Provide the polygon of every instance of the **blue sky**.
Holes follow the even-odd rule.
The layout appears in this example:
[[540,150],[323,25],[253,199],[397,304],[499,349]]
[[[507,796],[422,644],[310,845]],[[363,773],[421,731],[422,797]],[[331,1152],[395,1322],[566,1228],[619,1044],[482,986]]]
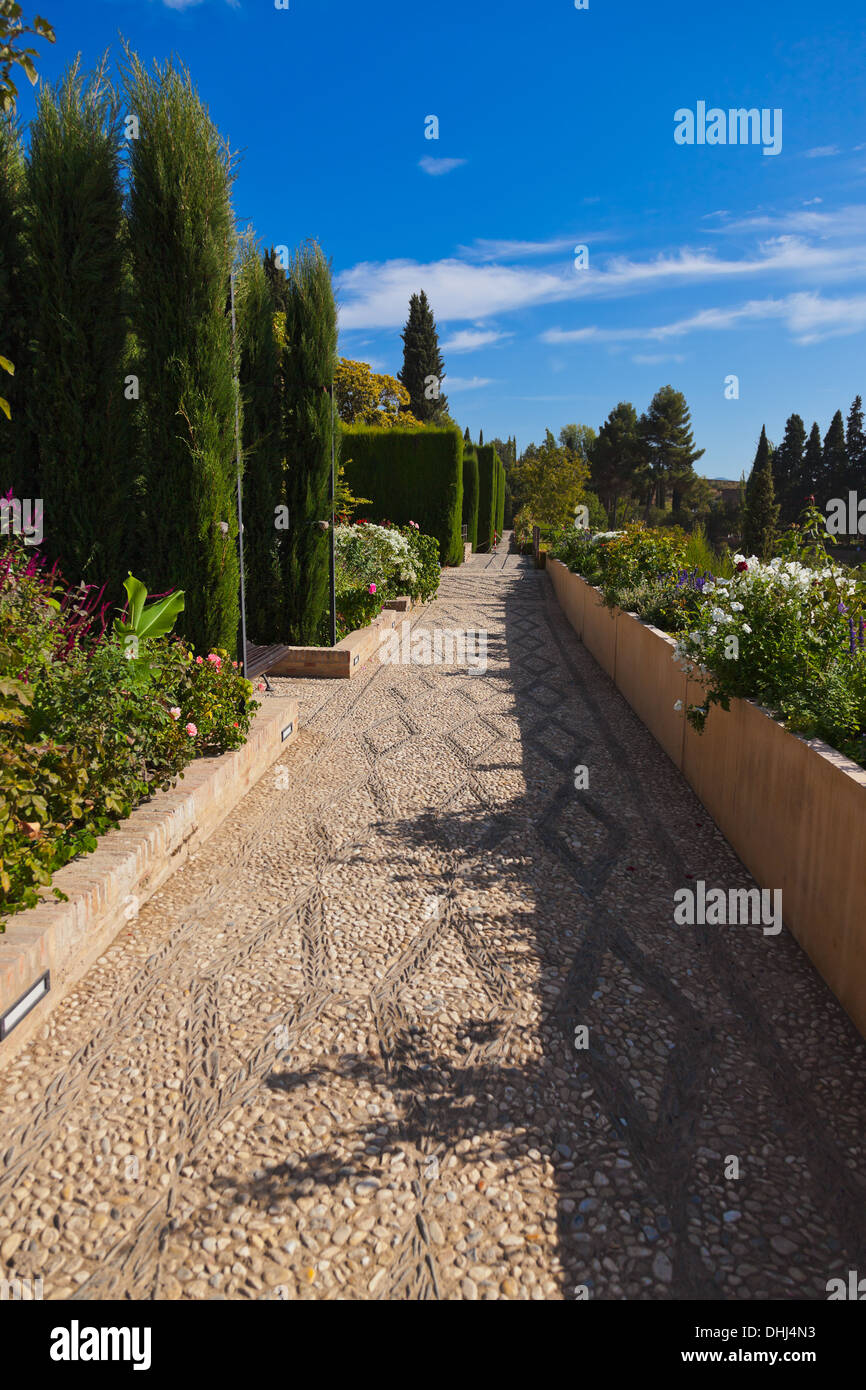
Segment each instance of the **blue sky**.
[[[377,0],[290,0],[286,11],[265,0],[41,0],[37,8],[56,26],[57,45],[42,48],[39,70],[50,81],[80,49],[88,66],[123,34],[146,60],[177,54],[189,67],[215,122],[243,156],[234,194],[240,224],[252,223],[263,244],[287,244],[316,236],[333,262],[340,304],[342,353],[396,374],[402,362],[401,332],[410,293],[424,287],[438,319],[451,413],[475,435],[516,435],[520,447],[571,420],[597,426],[620,399],[645,409],[655,389],[669,382],[686,393],[706,475],[736,477],[750,466],[762,422],[776,441],[791,410],[822,427],[866,385],[866,28],[862,0],[735,0],[695,8],[664,0],[593,0],[581,11],[569,0],[442,0],[435,5]],[[781,151],[765,156],[761,144],[676,144],[676,110],[706,108],[781,110]],[[425,140],[425,117],[438,116],[439,140]],[[738,377],[739,398],[725,399],[725,378]],[[574,247],[588,246],[588,266],[575,268]],[[19,107],[26,120],[34,107],[28,94]]]

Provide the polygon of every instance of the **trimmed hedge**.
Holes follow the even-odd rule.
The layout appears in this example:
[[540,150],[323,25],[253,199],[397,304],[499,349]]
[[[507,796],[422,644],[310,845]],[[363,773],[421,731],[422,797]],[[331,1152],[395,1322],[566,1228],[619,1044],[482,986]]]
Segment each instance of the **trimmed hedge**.
[[457,427],[385,428],[363,425],[342,426],[341,458],[346,482],[355,496],[372,499],[365,513],[373,521],[389,520],[400,525],[415,521],[422,531],[437,538],[442,564],[460,565],[462,558],[463,462],[463,439]]
[[500,460],[498,463],[498,493],[496,515],[496,531],[501,536],[504,529],[506,485],[506,478],[504,465]]
[[496,520],[496,502],[497,480],[496,465],[499,461],[494,445],[477,445],[479,472],[479,492],[478,545],[479,549],[489,549],[492,543]]
[[472,543],[473,554],[476,550],[478,541],[479,499],[479,469],[477,452],[474,446],[464,443],[463,450],[463,498],[462,521],[467,527],[467,540]]

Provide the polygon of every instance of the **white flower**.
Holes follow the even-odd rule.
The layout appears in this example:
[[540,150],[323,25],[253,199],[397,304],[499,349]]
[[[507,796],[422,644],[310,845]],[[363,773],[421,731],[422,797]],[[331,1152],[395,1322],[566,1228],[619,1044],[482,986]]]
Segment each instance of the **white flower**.
[[683,703],[681,699],[678,699],[673,706],[674,710],[678,712],[682,710],[683,706]]
[[742,627],[742,631],[747,634],[751,634],[752,630],[750,626],[744,623]]

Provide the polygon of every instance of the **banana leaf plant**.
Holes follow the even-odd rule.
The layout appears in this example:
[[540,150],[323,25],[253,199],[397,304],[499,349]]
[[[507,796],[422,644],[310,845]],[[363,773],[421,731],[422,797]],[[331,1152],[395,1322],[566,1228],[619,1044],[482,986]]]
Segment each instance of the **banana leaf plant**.
[[156,673],[160,668],[152,666],[142,648],[150,640],[164,636],[171,632],[179,614],[185,609],[184,591],[176,591],[147,604],[148,591],[145,585],[130,573],[124,585],[129,600],[123,615],[115,620],[114,633],[122,641],[126,655],[139,675],[147,678],[151,672]]

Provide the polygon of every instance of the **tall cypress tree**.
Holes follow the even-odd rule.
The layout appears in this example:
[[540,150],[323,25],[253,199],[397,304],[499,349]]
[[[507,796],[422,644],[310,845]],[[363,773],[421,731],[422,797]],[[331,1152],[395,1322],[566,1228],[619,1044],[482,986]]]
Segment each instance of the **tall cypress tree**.
[[195,92],[188,73],[169,64],[147,71],[135,55],[128,55],[126,82],[130,110],[139,118],[139,136],[128,144],[130,173],[129,226],[135,281],[134,322],[140,357],[144,479],[143,522],[147,535],[146,576],[152,590],[184,589],[187,601],[177,627],[196,647],[234,649],[239,624],[235,440],[235,403],[228,296],[236,239],[230,192],[233,175],[230,153]]
[[108,584],[110,593],[122,597],[130,480],[130,404],[124,397],[123,363],[126,329],[123,296],[124,264],[123,212],[119,160],[119,110],[101,69],[85,80],[75,63],[57,87],[43,86],[31,132],[25,207],[26,268],[23,276],[30,338],[24,405],[32,450],[30,465],[44,503],[44,547],[72,579]]
[[284,548],[284,592],[287,641],[307,645],[316,643],[328,605],[329,551],[328,523],[331,514],[330,489],[332,420],[329,390],[336,366],[337,314],[329,263],[317,243],[311,241],[296,252],[290,269],[286,309],[284,362],[284,449],[289,527]]
[[846,447],[845,428],[841,410],[836,410],[824,439],[823,452],[822,495],[818,497],[818,503],[823,508],[831,498],[847,497],[848,485],[848,461]]
[[783,438],[772,457],[772,466],[775,496],[780,508],[779,521],[785,525],[796,520],[805,504],[805,496],[810,488],[804,486],[804,450],[806,442],[806,433],[803,419],[796,413],[788,417]]
[[470,431],[468,425],[465,427],[463,439],[466,444],[471,443]]
[[483,438],[483,429],[479,429],[479,447],[483,446],[484,441]]
[[264,255],[264,271],[268,281],[276,310],[285,312],[288,283],[285,269],[277,264],[277,253],[275,248],[271,247]]
[[27,449],[27,422],[23,406],[26,371],[27,316],[24,302],[22,276],[24,260],[23,219],[25,168],[17,122],[10,116],[0,118],[0,354],[12,363],[14,374],[0,370],[0,395],[9,405],[10,419],[0,413],[0,498],[11,488],[15,497],[32,499],[39,495],[38,483],[27,460],[33,451]]
[[[411,295],[407,322],[402,334],[404,349],[403,368],[397,377],[409,393],[410,399],[408,410],[419,420],[426,423],[433,422],[447,411],[447,399],[440,390],[445,374],[434,317],[424,290],[419,293]],[[438,384],[438,398],[435,393]]]
[[268,646],[279,639],[282,631],[282,587],[279,542],[286,528],[277,529],[277,508],[283,503],[282,426],[278,344],[274,320],[276,304],[265,264],[251,244],[247,244],[237,282],[237,303],[240,385],[243,402],[243,438],[244,460],[243,495],[245,582],[247,630],[250,641]]
[[742,535],[743,547],[747,554],[753,554],[766,559],[772,555],[779,510],[774,494],[771,449],[767,438],[763,425],[753,465],[745,490],[745,506],[742,522]]
[[848,487],[866,496],[866,435],[864,435],[864,419],[862,399],[859,393],[852,403],[847,420],[846,431],[847,480]]
[[813,421],[804,453],[803,466],[803,477],[805,485],[804,492],[817,498],[818,494],[823,488],[823,451],[821,435],[817,421]]

